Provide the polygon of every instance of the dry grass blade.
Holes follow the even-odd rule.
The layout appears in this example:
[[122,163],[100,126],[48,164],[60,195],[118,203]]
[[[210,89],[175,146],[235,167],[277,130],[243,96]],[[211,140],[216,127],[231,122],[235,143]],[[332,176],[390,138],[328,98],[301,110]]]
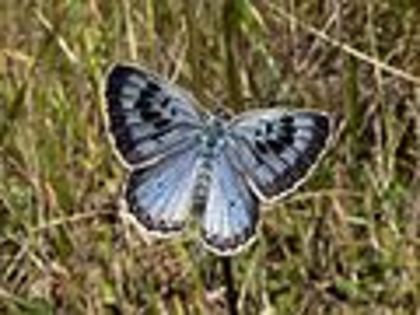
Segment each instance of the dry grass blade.
[[401,69],[397,68],[354,48],[350,45],[344,42],[342,42],[329,35],[324,31],[318,29],[303,21],[295,16],[290,14],[279,6],[271,2],[265,2],[264,4],[270,11],[274,13],[272,17],[274,20],[280,23],[285,20],[292,24],[297,25],[312,34],[333,46],[356,58],[368,63],[375,67],[414,84],[420,85],[420,77],[414,75]]

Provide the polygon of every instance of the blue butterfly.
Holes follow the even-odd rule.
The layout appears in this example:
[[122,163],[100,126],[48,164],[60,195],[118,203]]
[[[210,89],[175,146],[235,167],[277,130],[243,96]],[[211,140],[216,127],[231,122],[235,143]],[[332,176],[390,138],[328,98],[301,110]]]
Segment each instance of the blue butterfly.
[[331,130],[329,114],[312,111],[292,111],[277,109],[270,109],[249,111],[230,119],[211,114],[198,108],[196,101],[190,94],[156,75],[134,66],[116,64],[109,72],[105,85],[107,124],[115,148],[121,158],[131,171],[126,185],[125,196],[129,209],[148,231],[164,236],[181,231],[187,223],[191,209],[197,209],[201,236],[205,246],[218,255],[227,256],[236,254],[254,238],[259,219],[259,207],[261,203],[286,195],[302,183],[325,147]]

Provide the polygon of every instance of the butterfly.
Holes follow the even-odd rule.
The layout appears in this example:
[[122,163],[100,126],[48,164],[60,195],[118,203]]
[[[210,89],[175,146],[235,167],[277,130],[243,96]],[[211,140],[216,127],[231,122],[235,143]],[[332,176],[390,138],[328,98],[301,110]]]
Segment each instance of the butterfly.
[[158,236],[170,236],[182,231],[189,221],[190,213],[194,208],[202,240],[206,248],[219,256],[230,256],[236,254],[253,240],[258,226],[261,204],[284,196],[294,190],[303,182],[326,146],[331,130],[330,116],[326,113],[314,111],[292,111],[275,108],[248,111],[229,119],[200,109],[196,100],[191,94],[154,73],[132,65],[116,64],[110,70],[105,81],[106,114],[107,126],[115,151],[130,171],[124,193],[129,210],[146,230]]

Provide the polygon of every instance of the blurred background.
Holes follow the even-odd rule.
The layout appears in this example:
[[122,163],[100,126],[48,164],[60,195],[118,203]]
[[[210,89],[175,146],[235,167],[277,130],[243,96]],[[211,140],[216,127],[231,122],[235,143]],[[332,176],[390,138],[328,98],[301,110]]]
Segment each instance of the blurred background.
[[257,242],[233,261],[241,314],[420,314],[420,193],[419,187],[420,47],[420,2],[416,0],[305,0],[196,0],[111,0],[107,1],[93,0],[1,0],[0,5],[0,314],[227,314],[221,266],[215,257],[203,250],[192,231],[175,240],[153,241],[140,234],[133,223],[120,217],[119,197],[126,174],[113,153],[104,129],[103,114],[103,80],[109,65],[119,61],[129,61],[157,72],[193,92],[205,108],[219,102],[236,112],[261,107],[311,108],[330,112],[340,119],[331,147],[310,180],[291,196],[269,207],[262,217],[261,232]]

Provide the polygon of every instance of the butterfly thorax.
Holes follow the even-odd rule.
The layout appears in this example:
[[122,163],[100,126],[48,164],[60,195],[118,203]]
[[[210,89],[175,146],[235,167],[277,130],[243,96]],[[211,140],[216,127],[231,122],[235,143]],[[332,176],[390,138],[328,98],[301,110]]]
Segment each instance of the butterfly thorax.
[[200,137],[200,142],[202,150],[202,156],[206,159],[211,159],[217,156],[221,152],[225,142],[226,130],[225,121],[215,116],[210,116]]

